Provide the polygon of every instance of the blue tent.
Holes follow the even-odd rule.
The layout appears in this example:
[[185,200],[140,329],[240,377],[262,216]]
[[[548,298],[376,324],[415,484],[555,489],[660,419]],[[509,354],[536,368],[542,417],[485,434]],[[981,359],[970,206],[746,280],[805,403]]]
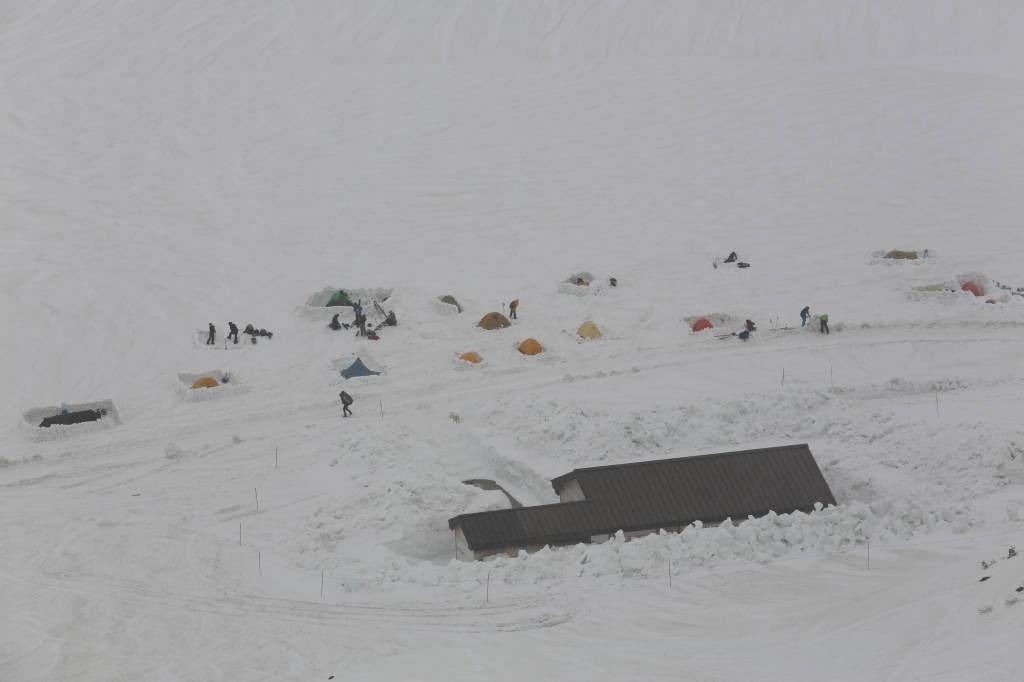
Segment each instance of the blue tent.
[[342,376],[347,379],[358,377],[376,375],[380,375],[382,372],[373,371],[367,368],[363,363],[360,358],[357,358],[353,364],[346,369],[341,371]]

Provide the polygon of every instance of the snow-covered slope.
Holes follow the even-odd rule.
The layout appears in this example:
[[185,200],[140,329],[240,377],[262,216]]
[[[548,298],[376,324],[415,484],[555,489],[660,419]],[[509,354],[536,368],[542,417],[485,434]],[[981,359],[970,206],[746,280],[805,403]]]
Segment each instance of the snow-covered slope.
[[[1024,541],[1017,505],[1024,504],[1022,350],[1024,177],[1024,12],[1016,2],[300,3],[277,7],[227,2],[125,3],[8,3],[0,8],[0,311],[7,348],[0,378],[0,679],[159,679],[582,679],[879,679],[1013,679],[1024,607],[1007,600],[1024,578],[1007,549]],[[462,480],[493,479],[526,505],[555,501],[548,480],[577,466],[808,441],[842,506],[805,517],[736,522],[734,527],[453,565],[447,517],[501,502]],[[306,303],[326,286],[393,290],[385,305],[400,321],[376,342],[329,330]],[[22,416],[41,406],[115,404],[118,422],[38,442]],[[240,378],[214,400],[192,400],[181,380],[216,371]],[[759,324],[751,341],[689,329],[698,316]],[[475,323],[517,297],[522,303],[512,328],[484,333]],[[228,320],[271,330],[273,338],[224,346]],[[345,381],[336,370],[356,356],[384,375]],[[799,309],[830,315],[830,335],[799,327]],[[928,258],[891,262],[876,255],[894,249],[928,249]],[[597,278],[584,294],[564,281],[584,270]],[[574,331],[592,319],[605,337],[584,342]],[[340,389],[355,396],[355,418],[341,419]],[[546,348],[533,358],[515,351],[530,336]],[[982,298],[957,289],[967,277],[987,286]],[[450,293],[464,306],[460,315],[437,300]],[[456,359],[470,349],[485,359],[473,367]],[[203,343],[209,321],[219,329],[214,346]],[[722,264],[732,250],[750,269]]]

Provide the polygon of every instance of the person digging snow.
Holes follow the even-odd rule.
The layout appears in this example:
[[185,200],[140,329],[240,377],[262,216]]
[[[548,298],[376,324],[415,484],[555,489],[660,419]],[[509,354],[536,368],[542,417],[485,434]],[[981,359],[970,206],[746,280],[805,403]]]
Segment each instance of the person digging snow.
[[229,322],[229,330],[228,339],[234,338],[234,343],[238,345],[238,335],[239,331],[237,327],[233,322]]
[[745,327],[748,332],[756,331],[756,327],[754,322],[752,320],[748,319],[747,319],[745,323]]
[[513,319],[517,319],[517,311],[519,303],[519,299],[515,299],[509,304],[510,316]]
[[823,314],[819,316],[820,324],[820,333],[824,333],[829,334],[828,321],[828,314]]
[[342,391],[339,395],[341,399],[343,406],[343,417],[346,417],[352,415],[352,413],[349,408],[354,402],[353,398],[346,392]]
[[805,326],[808,319],[810,317],[809,306],[807,306],[800,311],[800,315],[802,322],[801,327]]
[[209,323],[209,335],[207,340],[206,345],[213,345],[215,342],[215,327],[213,323]]

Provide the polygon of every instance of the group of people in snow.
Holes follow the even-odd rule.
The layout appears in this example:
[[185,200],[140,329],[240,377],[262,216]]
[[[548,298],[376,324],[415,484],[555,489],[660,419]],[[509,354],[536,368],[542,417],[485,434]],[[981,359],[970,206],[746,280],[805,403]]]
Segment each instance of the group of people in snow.
[[352,306],[355,317],[352,324],[339,323],[339,314],[335,314],[330,322],[327,326],[331,329],[336,331],[343,328],[348,329],[354,326],[358,328],[356,335],[365,337],[371,340],[379,340],[379,336],[375,333],[385,326],[397,326],[397,318],[394,311],[389,311],[385,316],[383,321],[375,328],[367,330],[367,318],[363,311],[361,299]]
[[[260,336],[268,338],[272,338],[273,334],[264,329],[256,329],[252,324],[248,324],[243,333],[250,335],[255,343],[255,337]],[[234,323],[229,321],[229,333],[226,338],[229,340],[233,340],[234,344],[238,344],[238,339],[239,331],[237,327]],[[209,325],[209,331],[206,345],[214,345],[216,342],[216,329],[212,321]]]

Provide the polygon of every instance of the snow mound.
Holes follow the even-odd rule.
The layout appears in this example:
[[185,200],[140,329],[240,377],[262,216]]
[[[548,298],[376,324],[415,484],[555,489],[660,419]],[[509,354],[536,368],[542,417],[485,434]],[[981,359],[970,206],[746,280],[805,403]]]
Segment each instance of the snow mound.
[[[596,277],[589,272],[585,271],[580,271],[572,274],[559,283],[559,292],[579,296],[596,295],[602,293],[611,286],[608,277]],[[587,284],[576,284],[581,279]]]
[[[176,374],[175,390],[186,402],[195,402],[213,399],[231,394],[236,395],[247,392],[249,388],[240,382],[234,373],[218,370],[213,370],[197,374],[185,373]],[[218,381],[220,385],[214,388],[206,388],[192,389],[191,387],[199,378],[210,377]]]
[[[25,412],[19,422],[19,428],[26,439],[33,442],[38,442],[61,439],[112,428],[122,423],[120,416],[112,400],[103,400],[93,402],[74,404],[63,403],[59,406],[33,408]],[[53,425],[47,428],[39,427],[44,418],[61,414],[65,410],[72,412],[87,410],[100,410],[106,412],[100,420],[69,425]]]

